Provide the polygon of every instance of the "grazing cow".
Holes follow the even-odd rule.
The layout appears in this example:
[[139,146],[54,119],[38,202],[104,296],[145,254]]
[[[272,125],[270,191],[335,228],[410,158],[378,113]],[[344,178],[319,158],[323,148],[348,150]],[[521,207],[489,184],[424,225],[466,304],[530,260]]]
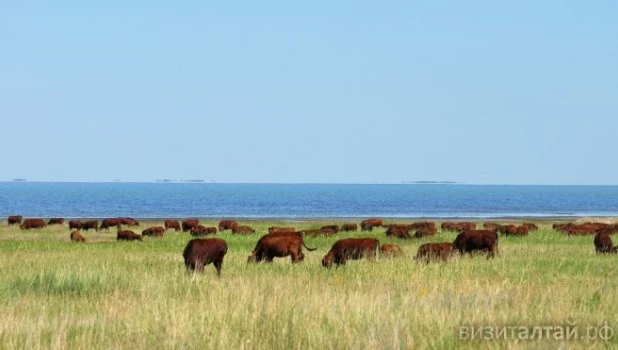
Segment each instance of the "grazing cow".
[[298,231],[299,234],[309,236],[322,236],[324,233],[325,232],[321,229],[306,229],[308,230],[304,230]]
[[183,232],[187,232],[191,230],[191,228],[192,228],[199,225],[199,219],[195,218],[187,218],[182,221],[182,230]]
[[98,231],[98,221],[96,220],[87,220],[89,221],[81,222],[80,229],[82,230],[86,230],[93,229],[96,231]]
[[358,230],[358,228],[357,224],[353,223],[344,223],[341,227],[341,231],[347,232],[354,231],[354,232]]
[[381,254],[384,256],[389,257],[395,257],[403,255],[403,251],[398,245],[394,244],[382,244],[380,247]]
[[493,257],[498,251],[498,241],[497,232],[494,230],[472,230],[463,232],[458,235],[453,243],[454,247],[462,254],[467,253],[471,253],[474,251],[487,251],[488,253],[487,258]]
[[426,227],[421,227],[417,229],[414,235],[415,238],[421,238],[423,237],[436,235],[438,232],[436,227],[434,226],[424,226]]
[[528,231],[534,231],[538,230],[538,226],[536,224],[532,223],[522,223],[521,226],[529,228],[528,229]]
[[333,231],[333,233],[338,233],[339,231],[339,227],[336,225],[326,225],[321,227],[321,230],[326,231]]
[[47,226],[47,223],[42,219],[24,219],[23,223],[20,226],[21,229],[25,229],[26,230],[35,228],[43,228]]
[[217,276],[220,277],[223,260],[228,250],[227,244],[223,239],[217,238],[197,238],[189,241],[183,252],[184,262],[188,273],[191,272],[198,272],[203,273],[205,264],[206,266],[212,262],[217,271]]
[[58,225],[63,225],[64,221],[65,221],[64,218],[50,218],[47,224],[49,225],[60,224]]
[[172,229],[174,229],[176,233],[177,232],[181,230],[180,223],[176,220],[165,220],[164,224],[165,230]]
[[255,229],[252,228],[248,226],[240,225],[235,225],[232,229],[232,233],[235,234],[251,234],[255,233]]
[[202,225],[198,225],[193,227],[190,229],[190,234],[193,236],[201,236],[211,234],[216,234],[217,232],[217,228],[215,227],[206,227]]
[[524,236],[528,235],[529,230],[527,226],[503,225],[497,229],[497,231],[506,236]]
[[491,223],[487,222],[483,224],[483,228],[489,230],[498,230],[502,225],[495,223]]
[[219,231],[223,231],[225,230],[232,229],[239,224],[234,220],[228,220],[230,219],[226,220],[221,220],[218,225],[218,227]]
[[8,221],[8,225],[10,225],[21,224],[23,217],[22,215],[10,215],[12,216],[8,216],[7,223]]
[[74,231],[70,233],[70,240],[74,242],[86,242],[86,240],[84,236],[78,231]]
[[409,239],[413,237],[409,234],[409,232],[408,227],[406,226],[393,225],[388,228],[386,232],[386,236],[391,236],[402,239]]
[[617,253],[617,248],[613,246],[613,243],[609,235],[606,232],[602,231],[595,235],[594,241],[595,249],[597,254],[606,253]]
[[276,226],[272,226],[268,228],[268,232],[270,233],[283,232],[296,232],[296,229],[293,227],[284,227]]
[[613,225],[602,223],[587,222],[579,224],[574,223],[560,224],[554,224],[552,227],[558,231],[565,233],[568,235],[590,235],[595,234],[601,230],[613,229]]
[[105,229],[109,230],[110,227],[119,227],[121,224],[121,220],[118,218],[106,218],[101,221],[100,229],[102,230]]
[[380,245],[378,240],[374,238],[348,238],[339,240],[333,244],[330,251],[322,258],[322,266],[329,268],[334,264],[338,266],[341,265],[345,265],[348,259],[356,260],[365,257],[370,260],[376,259],[375,258]]
[[74,220],[69,220],[69,230],[80,230],[81,228],[81,221],[76,219],[72,219]]
[[453,242],[442,242],[440,243],[430,243],[422,244],[418,249],[417,254],[415,258],[417,260],[423,260],[428,263],[432,261],[442,260],[447,261],[452,255],[455,248]]
[[318,248],[310,248],[305,245],[303,237],[299,232],[276,232],[274,233],[266,234],[259,239],[252,253],[248,258],[248,262],[259,262],[263,260],[270,263],[276,257],[283,257],[290,256],[292,262],[295,263],[300,262],[304,260],[304,255],[301,248],[304,247],[309,251],[313,251]]
[[119,222],[121,225],[132,226],[138,226],[139,224],[139,223],[136,219],[129,217],[120,217],[122,218],[118,218]]
[[142,231],[142,236],[162,237],[164,237],[163,236],[165,232],[165,228],[160,226],[151,226]]
[[454,231],[459,232],[467,230],[472,230],[476,229],[476,223],[472,222],[442,222],[441,227],[442,231]]
[[142,241],[142,236],[130,230],[120,230],[120,228],[117,232],[117,240],[120,241],[122,240],[127,241],[134,241],[132,240]]
[[370,218],[372,219],[368,219],[361,221],[361,231],[371,231],[375,227],[379,227],[383,226],[383,220],[379,218]]

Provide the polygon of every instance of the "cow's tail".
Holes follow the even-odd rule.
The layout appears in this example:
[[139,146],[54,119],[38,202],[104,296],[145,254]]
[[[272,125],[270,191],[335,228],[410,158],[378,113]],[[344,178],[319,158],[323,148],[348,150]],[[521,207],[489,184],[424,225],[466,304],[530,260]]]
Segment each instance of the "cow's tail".
[[302,245],[309,251],[314,251],[318,248],[317,247],[315,248],[311,248],[307,247],[304,241],[304,239],[301,239]]

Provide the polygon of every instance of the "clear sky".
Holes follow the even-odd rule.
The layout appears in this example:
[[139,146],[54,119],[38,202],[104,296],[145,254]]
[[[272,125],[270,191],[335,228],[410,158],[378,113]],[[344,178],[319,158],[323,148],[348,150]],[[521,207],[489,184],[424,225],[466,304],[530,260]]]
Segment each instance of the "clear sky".
[[0,1],[0,181],[23,178],[33,181],[153,181],[157,179],[200,179],[222,182],[335,182],[358,183],[445,180],[479,184],[618,184],[618,2],[569,0],[477,1],[112,1],[22,1]]

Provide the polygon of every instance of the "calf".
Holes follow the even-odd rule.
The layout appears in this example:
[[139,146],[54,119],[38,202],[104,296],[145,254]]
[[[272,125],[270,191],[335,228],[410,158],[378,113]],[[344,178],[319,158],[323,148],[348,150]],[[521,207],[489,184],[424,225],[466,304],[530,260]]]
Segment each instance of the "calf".
[[188,272],[198,272],[202,273],[204,270],[204,266],[213,263],[213,264],[217,271],[217,276],[220,277],[223,260],[228,250],[227,244],[223,239],[217,238],[200,238],[189,241],[183,252],[184,263]]
[[84,236],[78,231],[74,231],[70,233],[70,240],[74,242],[85,242],[86,240]]
[[403,251],[398,245],[394,244],[382,244],[380,247],[380,251],[383,256],[390,257],[395,257],[403,255]]
[[190,229],[190,234],[193,236],[201,236],[210,234],[214,234],[218,233],[216,227],[206,227],[202,225],[198,225],[193,227]]

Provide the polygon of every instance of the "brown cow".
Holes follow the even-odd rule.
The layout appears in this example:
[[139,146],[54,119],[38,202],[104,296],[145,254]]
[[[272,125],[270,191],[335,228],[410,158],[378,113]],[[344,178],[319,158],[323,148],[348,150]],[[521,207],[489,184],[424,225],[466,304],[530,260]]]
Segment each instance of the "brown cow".
[[228,249],[226,242],[222,239],[218,238],[199,238],[189,241],[183,252],[183,256],[187,272],[198,272],[203,273],[205,265],[211,264],[212,262],[217,271],[217,276],[220,277],[222,264]]
[[252,253],[248,258],[248,262],[259,262],[263,260],[269,263],[271,263],[275,257],[283,257],[290,256],[292,263],[300,262],[304,260],[304,255],[301,248],[304,247],[309,251],[313,251],[318,248],[310,248],[305,245],[304,240],[301,234],[296,232],[274,232],[276,233],[267,234],[261,237],[258,241]]
[[21,224],[23,217],[22,215],[10,215],[12,216],[8,216],[7,223],[8,221],[8,225],[10,225]]
[[374,238],[348,238],[339,240],[333,244],[330,251],[322,258],[322,266],[329,268],[334,264],[338,265],[345,265],[348,259],[356,260],[365,257],[370,260],[376,259],[375,258],[380,245],[378,240]]
[[191,228],[199,225],[199,219],[195,218],[187,218],[182,221],[182,230],[183,232],[187,232],[191,230]]
[[47,224],[49,225],[60,224],[58,225],[63,225],[64,221],[65,221],[64,218],[50,218]]
[[381,254],[384,256],[389,257],[395,257],[403,255],[403,251],[398,245],[394,244],[382,244],[380,247]]
[[101,221],[100,229],[102,230],[105,229],[109,230],[110,227],[119,227],[121,224],[121,220],[118,218],[106,218]]
[[594,241],[595,249],[597,254],[606,253],[617,253],[617,248],[613,246],[613,243],[608,233],[601,231],[595,235]]
[[357,224],[353,223],[344,223],[341,227],[341,231],[347,232],[354,231],[354,232],[358,230],[358,228]]
[[436,227],[434,226],[424,226],[426,227],[421,227],[417,229],[414,235],[415,238],[421,238],[423,237],[436,235],[438,232]]
[[454,231],[459,232],[467,230],[472,230],[476,229],[476,223],[472,222],[442,222],[441,227],[442,231]]
[[286,227],[276,226],[272,226],[268,228],[268,232],[270,233],[281,232],[296,232],[296,229],[293,227]]
[[498,241],[497,232],[494,230],[472,230],[463,232],[458,235],[453,243],[454,247],[461,253],[459,254],[471,253],[474,251],[487,251],[488,253],[487,258],[493,257],[498,251]]
[[379,227],[383,226],[383,220],[379,218],[372,218],[361,221],[361,231],[371,231],[375,227]]
[[298,231],[299,234],[309,236],[322,236],[324,233],[325,232],[321,229],[308,229],[304,230]]
[[136,219],[129,217],[122,217],[118,218],[119,222],[121,225],[132,226],[138,226],[139,224],[139,223]]
[[223,231],[225,230],[232,229],[239,224],[234,220],[228,220],[230,219],[226,220],[221,220],[218,225],[218,227],[219,231]]
[[252,228],[248,226],[240,225],[235,225],[232,229],[232,233],[235,234],[250,234],[255,233],[255,229]]
[[132,240],[142,241],[142,236],[137,234],[134,232],[130,230],[120,230],[120,228],[117,232],[117,240],[119,241],[123,240],[128,241],[134,241]]
[[520,225],[528,228],[528,231],[534,231],[538,230],[538,226],[536,224],[532,223],[523,223]]
[[21,229],[25,229],[26,230],[36,228],[43,228],[47,226],[47,223],[42,219],[25,219],[21,225],[20,226]]
[[86,242],[86,240],[84,236],[78,231],[74,231],[70,233],[70,240],[74,242]]
[[489,230],[495,230],[499,229],[502,225],[501,225],[497,223],[493,223],[487,222],[483,224],[483,228]]
[[506,236],[524,236],[528,235],[529,230],[527,226],[503,225],[497,229],[497,231]]
[[168,220],[170,219],[166,220],[165,219],[164,224],[165,230],[172,229],[173,229],[177,232],[181,230],[180,223],[176,220]]
[[215,227],[206,227],[202,225],[198,225],[193,227],[190,229],[190,234],[193,236],[201,236],[211,234],[216,234],[217,232],[217,228]]
[[428,263],[432,261],[442,260],[447,261],[452,255],[455,249],[453,242],[441,242],[439,243],[430,243],[422,244],[418,249],[415,259],[420,260],[424,259],[424,261]]
[[98,231],[98,221],[96,220],[87,220],[89,221],[81,222],[80,229],[82,230],[86,230],[93,229],[96,231]]
[[321,227],[321,230],[326,231],[333,231],[333,233],[338,233],[339,231],[339,226],[337,225],[326,225]]
[[409,239],[413,237],[409,234],[409,230],[407,226],[393,225],[388,228],[386,232],[386,236],[391,236],[402,239]]
[[162,237],[163,237],[165,232],[165,228],[160,226],[151,226],[142,231],[142,236]]
[[74,220],[69,220],[69,229],[72,230],[80,230],[81,228],[81,221],[76,219],[72,219]]

